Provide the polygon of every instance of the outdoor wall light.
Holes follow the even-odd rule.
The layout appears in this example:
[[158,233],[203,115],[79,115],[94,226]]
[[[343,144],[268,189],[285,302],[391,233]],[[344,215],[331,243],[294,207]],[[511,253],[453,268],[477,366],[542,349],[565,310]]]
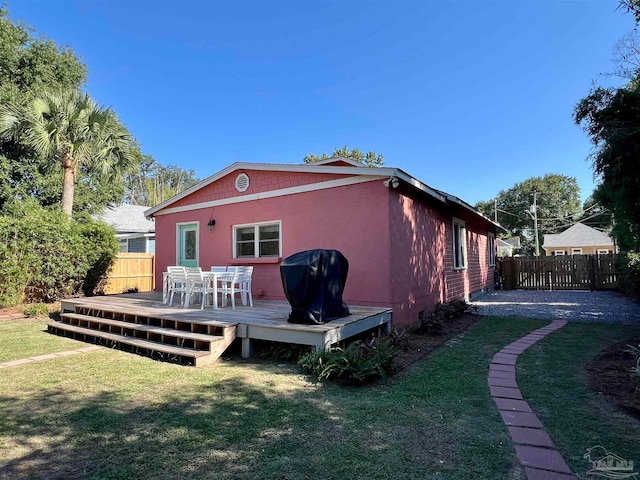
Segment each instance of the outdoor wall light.
[[216,223],[214,219],[210,219],[207,225],[209,231],[212,231]]
[[383,182],[383,183],[385,187],[389,187],[390,186],[395,189],[396,188],[399,186],[399,181],[397,177],[392,176]]

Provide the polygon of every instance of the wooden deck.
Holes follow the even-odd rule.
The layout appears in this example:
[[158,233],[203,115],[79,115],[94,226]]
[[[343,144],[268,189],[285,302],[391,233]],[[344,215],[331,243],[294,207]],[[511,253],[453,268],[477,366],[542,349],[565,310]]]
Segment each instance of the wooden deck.
[[291,308],[287,302],[255,300],[254,307],[238,305],[235,311],[228,307],[218,309],[193,307],[187,309],[180,306],[167,306],[162,303],[160,292],[102,296],[64,300],[61,307],[62,321],[49,323],[49,331],[96,343],[106,341],[115,346],[126,346],[129,350],[146,352],[153,356],[153,352],[185,358],[191,358],[193,362],[185,362],[198,366],[213,363],[236,338],[242,339],[242,355],[246,358],[252,354],[251,341],[257,339],[325,348],[375,327],[389,328],[391,319],[391,308],[348,306],[352,315],[321,325],[307,325],[293,324],[286,322]]

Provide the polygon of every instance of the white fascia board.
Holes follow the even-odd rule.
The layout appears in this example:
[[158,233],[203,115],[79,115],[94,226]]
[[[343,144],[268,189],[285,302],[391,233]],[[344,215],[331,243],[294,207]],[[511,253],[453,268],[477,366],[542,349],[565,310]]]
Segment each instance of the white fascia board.
[[328,174],[361,175],[383,177],[394,176],[398,169],[393,168],[352,166],[347,167],[335,166],[329,166],[309,164],[271,164],[257,163],[237,162],[231,165],[171,198],[145,211],[145,216],[148,218],[172,204],[185,197],[228,175],[237,170],[279,171],[290,172],[321,173]]
[[189,211],[258,200],[314,191],[374,181],[379,180],[379,176],[361,176],[356,176],[316,183],[274,190],[253,194],[225,198],[218,200],[211,201],[171,208],[165,208],[155,213],[155,215],[162,215]]
[[366,167],[366,165],[351,159],[344,157],[330,157],[326,159],[314,162],[306,165],[323,165],[340,161],[347,163],[355,167]]
[[480,217],[489,223],[505,231],[508,231],[503,226],[496,222],[495,222],[462,200],[455,196],[446,193],[447,200],[460,206]]

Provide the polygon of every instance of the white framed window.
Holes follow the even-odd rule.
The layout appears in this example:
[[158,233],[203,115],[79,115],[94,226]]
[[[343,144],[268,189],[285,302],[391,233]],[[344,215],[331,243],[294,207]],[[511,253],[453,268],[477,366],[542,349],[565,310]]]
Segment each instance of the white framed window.
[[271,221],[252,224],[236,225],[233,228],[234,258],[282,257],[281,221]]
[[572,255],[582,255],[583,252],[582,248],[573,248],[572,251]]
[[610,251],[605,249],[598,249],[597,252],[598,255],[609,255],[610,253]]
[[565,251],[561,250],[557,250],[553,252],[554,256],[563,256],[565,255]]
[[453,220],[453,251],[454,269],[457,270],[465,269],[467,265],[466,256],[467,256],[466,233],[465,222],[459,219],[455,218]]
[[488,233],[488,254],[489,266],[495,266],[496,261],[495,260],[496,256],[495,245],[495,235],[492,233]]

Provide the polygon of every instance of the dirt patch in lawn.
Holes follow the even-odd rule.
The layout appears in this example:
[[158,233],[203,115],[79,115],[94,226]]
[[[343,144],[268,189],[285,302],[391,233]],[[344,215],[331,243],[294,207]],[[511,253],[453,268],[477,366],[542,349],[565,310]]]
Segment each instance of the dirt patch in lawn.
[[[7,321],[13,321],[19,319],[25,319],[29,318],[24,313],[25,308],[29,306],[28,304],[24,304],[13,307],[0,308],[0,322]],[[50,316],[54,316],[59,315],[61,304],[59,301],[46,305]]]
[[0,322],[5,321],[13,320],[21,318],[25,318],[23,311],[25,306],[19,306],[17,307],[12,307],[4,308],[0,309]]
[[443,344],[453,337],[465,331],[479,320],[479,316],[472,313],[466,313],[458,317],[450,320],[444,324],[441,332],[437,335],[427,334],[422,334],[415,332],[407,332],[406,336],[408,343],[408,348],[395,358],[393,362],[394,370],[397,372],[408,369],[415,363],[423,358],[439,346]]
[[640,419],[640,377],[631,374],[631,369],[636,366],[636,357],[628,351],[628,345],[636,346],[640,345],[640,335],[623,342],[612,345],[599,353],[587,366],[589,387],[594,391],[603,395],[612,402],[635,417]]

